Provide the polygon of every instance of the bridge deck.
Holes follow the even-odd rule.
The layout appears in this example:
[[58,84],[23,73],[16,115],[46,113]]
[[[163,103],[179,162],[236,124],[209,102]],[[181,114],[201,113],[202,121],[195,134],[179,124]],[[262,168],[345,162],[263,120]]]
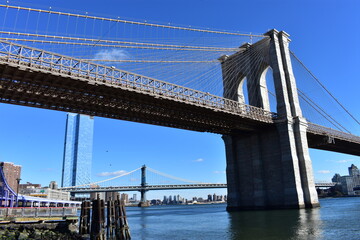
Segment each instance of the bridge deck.
[[[144,187],[140,186],[120,186],[98,187],[90,187],[92,188],[86,187],[81,187],[75,188],[67,187],[62,189],[62,190],[67,191],[74,193],[80,193],[103,192],[120,192],[131,191],[152,190],[174,190],[179,189],[177,190],[186,189],[204,189],[223,188],[227,188],[227,184],[212,184],[208,183],[210,184],[194,184],[172,185],[148,185]],[[335,183],[315,183],[316,188],[317,187],[331,187],[335,185]]]
[[[276,114],[251,106],[213,95],[128,72],[33,48],[9,42],[0,41],[0,102],[43,108],[132,121],[184,129],[225,134],[242,131],[259,131],[269,127],[273,127]],[[308,135],[309,147],[352,154],[360,156],[360,137],[340,132],[309,123]]]
[[1,102],[72,112],[76,112],[85,114],[147,123],[185,129],[223,133],[229,133],[232,129],[253,130],[259,126],[272,123],[273,113],[251,106],[237,103],[237,102],[206,93],[120,70],[105,66],[91,63],[68,57],[12,43],[0,42],[0,69],[1,83],[0,92]]
[[337,152],[342,153],[350,154],[360,156],[360,137],[350,134],[334,130],[335,129],[328,128],[318,125],[309,122],[307,132],[308,144],[310,148]]

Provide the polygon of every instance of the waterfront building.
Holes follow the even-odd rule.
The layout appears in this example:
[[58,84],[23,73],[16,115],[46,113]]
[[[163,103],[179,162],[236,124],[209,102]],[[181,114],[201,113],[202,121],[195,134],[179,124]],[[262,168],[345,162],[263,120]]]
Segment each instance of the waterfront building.
[[70,193],[56,189],[52,189],[48,187],[44,187],[46,188],[37,188],[33,189],[31,193],[27,194],[28,196],[45,198],[48,199],[58,200],[62,200],[69,201],[70,199]]
[[356,176],[360,175],[360,172],[358,168],[353,163],[348,169],[350,177],[351,176]]
[[124,202],[125,204],[129,203],[129,199],[128,194],[122,193],[120,196],[120,200]]
[[[116,200],[117,200],[119,193],[117,192],[105,192],[105,201]],[[101,199],[103,199],[102,197]]]
[[56,181],[51,181],[49,185],[49,188],[52,189],[58,189],[58,183],[57,185]]
[[153,205],[161,205],[162,203],[160,199],[154,199],[150,201],[150,204]]
[[357,189],[360,185],[360,172],[358,168],[353,164],[348,168],[349,174],[348,176],[342,176],[341,175],[340,180],[342,191],[344,194],[352,196],[358,194],[358,191],[354,190]]
[[[90,196],[86,196],[83,198],[89,198],[91,200],[97,199],[98,194],[99,196],[99,198],[102,199],[106,199],[106,195],[105,192],[92,192],[88,195]],[[89,188],[99,188],[100,186],[95,184],[93,184],[89,186],[91,187]],[[80,198],[82,197],[81,195]]]
[[168,200],[167,196],[164,196],[163,199],[162,203],[164,204],[168,204]]
[[93,200],[97,199],[98,195],[100,199],[106,199],[106,193],[104,192],[91,192],[89,197],[91,201],[92,200]]
[[21,171],[22,166],[13,164],[14,163],[8,162],[1,162],[0,164],[2,168],[7,182],[14,192],[17,192],[18,190],[18,185],[20,181]]
[[19,194],[25,195],[29,195],[31,193],[35,191],[33,189],[37,188],[41,188],[41,184],[34,184],[32,183],[28,182],[25,184],[19,184]]
[[37,197],[49,199],[62,200],[68,201],[70,200],[70,196],[69,192],[62,191],[57,189],[57,184],[55,181],[51,181],[48,187],[43,187],[42,188],[40,184],[25,183],[27,184],[21,184],[19,188],[19,194],[33,197]]
[[341,177],[340,174],[337,173],[333,176],[332,181],[334,183],[340,183],[341,179],[340,181]]
[[62,177],[61,186],[64,187],[81,185],[90,183],[92,157],[93,135],[94,120],[92,116],[83,115],[71,113],[68,113],[67,116],[65,137],[64,150],[63,162]]
[[137,194],[133,194],[133,196],[129,198],[129,203],[135,204],[138,203],[137,196]]

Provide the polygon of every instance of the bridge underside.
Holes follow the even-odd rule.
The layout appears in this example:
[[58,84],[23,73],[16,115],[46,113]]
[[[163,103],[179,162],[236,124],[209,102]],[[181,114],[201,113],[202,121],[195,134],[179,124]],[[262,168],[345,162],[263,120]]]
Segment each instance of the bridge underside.
[[360,148],[359,143],[343,140],[344,139],[334,138],[330,137],[325,134],[321,135],[309,132],[307,132],[307,136],[309,148],[330,151],[358,156],[360,156]]
[[[0,102],[33,107],[85,114],[89,115],[137,122],[170,127],[196,131],[223,134],[257,132],[274,127],[273,124],[258,121],[227,112],[219,111],[183,102],[172,98],[156,97],[134,89],[131,91],[120,88],[107,83],[95,83],[85,79],[53,74],[45,70],[36,70],[28,68],[23,68],[0,63]],[[335,138],[333,142],[329,142],[327,133],[313,133],[308,131],[307,135],[310,148],[319,149],[350,154],[360,156],[360,149],[358,143]]]
[[205,107],[200,107],[193,104],[166,97],[154,97],[149,93],[141,92],[135,88],[131,91],[106,83],[93,82],[82,78],[65,76],[61,74],[55,75],[51,72],[23,67],[11,66],[8,63],[4,64],[0,64],[0,102],[77,113],[95,116],[118,119],[163,126],[203,132],[210,132],[222,134],[226,134],[235,130],[250,131],[257,131],[272,125],[268,123],[264,123],[248,118],[242,118],[241,116],[222,111],[218,111]]

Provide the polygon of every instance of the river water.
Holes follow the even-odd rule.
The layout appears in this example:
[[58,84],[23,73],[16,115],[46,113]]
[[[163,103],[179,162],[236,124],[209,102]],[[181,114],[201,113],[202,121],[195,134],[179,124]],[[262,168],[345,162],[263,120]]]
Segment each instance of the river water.
[[231,213],[226,212],[226,204],[202,205],[153,206],[146,208],[139,208],[131,207],[127,208],[127,213],[132,239],[139,240],[160,240],[164,239],[179,240],[186,240],[190,239],[201,240],[231,240],[240,239],[249,240],[254,239],[258,240],[265,239],[281,240],[300,239],[313,240],[311,239],[331,240],[333,239],[360,240],[360,197],[348,198],[320,199],[321,207],[317,209],[250,211]]

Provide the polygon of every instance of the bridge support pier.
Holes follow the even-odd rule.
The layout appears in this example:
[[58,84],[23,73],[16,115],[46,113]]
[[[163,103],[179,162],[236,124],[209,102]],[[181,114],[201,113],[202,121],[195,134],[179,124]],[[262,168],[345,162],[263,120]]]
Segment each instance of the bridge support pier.
[[[246,77],[250,105],[266,109],[270,108],[268,100],[266,83],[264,74],[268,68],[272,68],[277,104],[277,118],[275,126],[263,128],[259,127],[258,131],[233,133],[223,136],[225,144],[227,164],[228,211],[252,209],[310,208],[319,206],[313,175],[306,134],[307,122],[302,116],[298,98],[295,80],[293,75],[288,45],[290,41],[286,33],[272,30],[264,35],[270,37],[252,45],[248,44],[239,51],[231,56],[225,56],[221,58],[223,71],[224,91],[224,96],[240,102],[244,99],[241,88],[242,82]],[[247,67],[255,62],[257,62],[256,66]]]

